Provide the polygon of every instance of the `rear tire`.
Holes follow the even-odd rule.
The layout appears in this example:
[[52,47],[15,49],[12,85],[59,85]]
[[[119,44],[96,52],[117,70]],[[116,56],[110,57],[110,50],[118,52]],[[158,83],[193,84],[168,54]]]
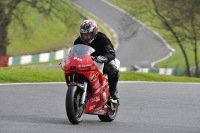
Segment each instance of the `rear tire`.
[[119,102],[117,102],[117,106],[116,110],[112,110],[109,106],[108,108],[108,111],[106,115],[105,116],[103,115],[98,115],[99,119],[104,122],[110,122],[114,120],[118,112]]
[[79,90],[77,86],[69,86],[68,89],[66,97],[66,111],[69,121],[73,124],[78,124],[82,121],[84,113],[84,105],[80,105],[81,100],[81,96],[82,94],[80,90]]

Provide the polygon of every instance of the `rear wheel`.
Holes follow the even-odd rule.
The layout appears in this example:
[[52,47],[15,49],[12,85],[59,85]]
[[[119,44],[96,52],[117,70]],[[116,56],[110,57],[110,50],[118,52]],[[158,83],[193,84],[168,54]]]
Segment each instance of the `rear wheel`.
[[68,89],[66,97],[66,111],[69,121],[73,124],[77,124],[81,122],[83,118],[84,112],[84,105],[79,104],[81,103],[81,97],[82,93],[81,92],[78,88],[77,86],[69,86]]
[[118,99],[116,103],[110,102],[108,102],[108,111],[106,115],[105,116],[101,115],[98,115],[99,119],[102,121],[106,122],[110,122],[114,120],[116,116],[118,111],[119,102]]

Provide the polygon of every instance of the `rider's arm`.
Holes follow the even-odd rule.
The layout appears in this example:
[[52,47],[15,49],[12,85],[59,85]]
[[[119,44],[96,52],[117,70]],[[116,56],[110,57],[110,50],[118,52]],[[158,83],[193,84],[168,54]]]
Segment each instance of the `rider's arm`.
[[103,44],[103,54],[108,60],[108,62],[115,59],[116,56],[115,51],[111,42],[109,39],[110,38],[104,37]]

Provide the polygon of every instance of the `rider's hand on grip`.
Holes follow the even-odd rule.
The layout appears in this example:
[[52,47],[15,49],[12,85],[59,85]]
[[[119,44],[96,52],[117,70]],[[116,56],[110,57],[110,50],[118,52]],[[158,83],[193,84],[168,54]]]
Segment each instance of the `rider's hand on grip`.
[[98,56],[96,60],[98,63],[103,63],[107,62],[107,58],[104,56]]

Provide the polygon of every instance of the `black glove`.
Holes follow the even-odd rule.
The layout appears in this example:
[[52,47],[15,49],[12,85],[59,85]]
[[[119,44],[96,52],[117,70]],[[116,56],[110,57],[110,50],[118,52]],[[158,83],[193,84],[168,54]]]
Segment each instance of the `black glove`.
[[98,56],[96,60],[98,63],[106,63],[108,59],[104,56]]

